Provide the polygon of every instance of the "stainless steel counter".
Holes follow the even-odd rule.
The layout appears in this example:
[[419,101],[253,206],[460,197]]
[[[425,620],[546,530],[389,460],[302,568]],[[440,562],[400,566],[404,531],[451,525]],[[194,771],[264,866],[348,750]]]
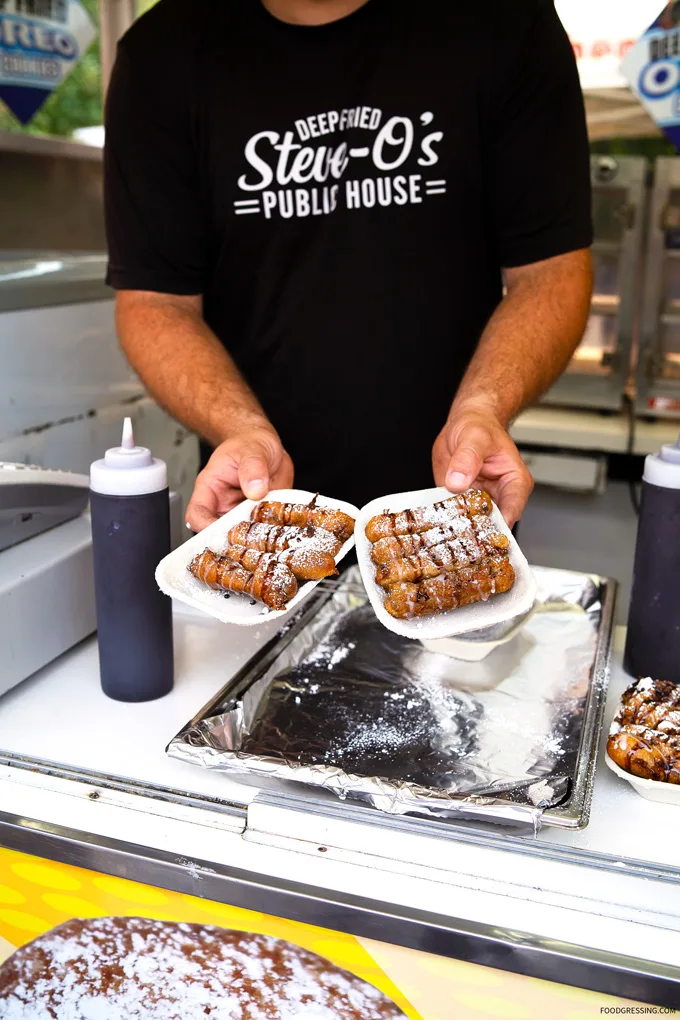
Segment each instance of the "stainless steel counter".
[[0,312],[17,311],[62,305],[70,305],[94,301],[113,301],[114,293],[105,283],[107,257],[104,253],[87,254],[2,252],[0,256]]

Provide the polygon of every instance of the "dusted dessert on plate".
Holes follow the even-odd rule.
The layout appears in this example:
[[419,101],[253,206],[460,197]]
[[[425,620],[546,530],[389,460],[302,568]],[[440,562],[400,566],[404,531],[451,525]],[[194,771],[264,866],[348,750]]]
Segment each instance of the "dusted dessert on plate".
[[354,531],[354,519],[340,509],[317,506],[315,496],[307,505],[264,500],[254,506],[249,521],[238,522],[228,533],[228,544],[218,552],[207,548],[193,558],[188,567],[192,574],[214,590],[246,595],[273,610],[284,610],[298,592],[298,581],[316,581],[338,573],[335,556]]
[[509,590],[514,585],[515,575],[509,559],[509,539],[497,530],[489,516],[493,506],[491,498],[484,490],[471,490],[430,505],[393,513],[378,514],[367,522],[365,533],[372,545],[371,558],[376,567],[375,580],[385,591],[384,609],[394,618],[407,619],[445,612],[488,599]]
[[106,917],[89,920],[72,919],[20,948],[0,966],[0,1017],[6,1020],[207,1020],[299,1020],[405,1020],[404,1013],[377,988],[310,951],[277,938],[197,924],[177,923],[133,917]]
[[607,753],[613,762],[626,772],[641,778],[680,785],[680,688],[668,681],[646,678],[638,680],[629,686],[622,696],[621,703],[610,729],[607,745]]

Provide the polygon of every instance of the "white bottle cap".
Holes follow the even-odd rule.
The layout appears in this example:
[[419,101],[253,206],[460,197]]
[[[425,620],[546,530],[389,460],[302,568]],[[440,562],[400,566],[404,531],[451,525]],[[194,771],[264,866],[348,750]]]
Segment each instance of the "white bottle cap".
[[93,492],[105,495],[142,495],[167,489],[167,467],[164,461],[152,457],[149,449],[135,446],[131,419],[127,417],[124,422],[121,446],[107,450],[104,458],[92,463],[90,471],[90,487]]
[[646,456],[643,477],[644,481],[660,487],[672,489],[680,489],[680,437],[676,445],[667,444],[663,446],[659,454]]

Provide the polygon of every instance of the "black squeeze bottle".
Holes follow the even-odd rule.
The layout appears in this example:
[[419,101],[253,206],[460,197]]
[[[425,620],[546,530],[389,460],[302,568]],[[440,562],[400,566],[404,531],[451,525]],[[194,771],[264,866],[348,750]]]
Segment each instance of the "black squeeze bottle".
[[172,614],[171,600],[159,590],[155,580],[155,569],[159,562],[170,550],[169,496],[166,463],[153,457],[148,449],[135,446],[130,418],[125,418],[121,446],[107,451],[104,458],[91,464],[90,494],[96,607],[101,684],[105,694],[118,701],[143,702],[160,698],[172,690],[174,680]]
[[624,668],[631,676],[666,680],[680,685],[680,439],[677,446],[665,445],[659,454],[646,457],[641,498],[624,664]]

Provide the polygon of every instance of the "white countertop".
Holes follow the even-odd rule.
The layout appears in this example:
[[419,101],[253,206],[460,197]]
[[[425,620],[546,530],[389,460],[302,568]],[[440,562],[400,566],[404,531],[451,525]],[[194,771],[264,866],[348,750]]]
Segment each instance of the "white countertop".
[[[448,824],[427,831],[403,824],[398,831],[384,825],[380,813],[365,811],[363,822],[343,819],[342,810],[327,818],[313,810],[289,810],[270,795],[255,799],[257,791],[224,776],[167,758],[163,748],[176,733],[277,628],[277,621],[252,630],[225,625],[183,610],[175,613],[176,685],[170,696],[150,704],[128,705],[109,701],[99,689],[96,642],[88,641],[0,699],[0,749],[249,807],[228,817],[205,807],[172,804],[105,788],[93,802],[91,785],[0,765],[0,806],[9,813],[172,852],[180,859],[210,861],[325,888],[499,926],[671,964],[680,959],[680,881],[653,874],[655,865],[675,867],[679,879],[680,809],[646,802],[599,761],[590,825],[581,832],[545,828],[536,838],[513,839],[508,847],[457,840]],[[627,679],[616,663],[612,675],[605,730]],[[637,860],[652,865],[648,874],[638,873],[630,862]]]
[[281,625],[280,620],[250,628],[223,625],[176,602],[174,623],[175,645],[175,687],[169,695],[152,703],[130,704],[114,701],[104,695],[99,684],[98,649],[94,638],[83,643],[0,698],[0,750],[116,776],[247,805],[257,792],[224,776],[170,759],[164,752],[168,742]]
[[[251,629],[222,624],[175,603],[176,678],[173,693],[155,702],[129,705],[106,698],[99,686],[97,641],[87,641],[0,698],[0,749],[99,773],[223,800],[238,805],[250,805],[258,790],[219,773],[186,764],[164,754],[168,742],[280,626],[280,620]],[[678,868],[680,878],[680,812],[643,799],[607,768],[604,762],[605,735],[623,689],[630,681],[619,666],[625,630],[618,628],[589,826],[583,831],[544,827],[537,837],[538,842]],[[651,840],[648,834],[662,822],[667,838]]]

